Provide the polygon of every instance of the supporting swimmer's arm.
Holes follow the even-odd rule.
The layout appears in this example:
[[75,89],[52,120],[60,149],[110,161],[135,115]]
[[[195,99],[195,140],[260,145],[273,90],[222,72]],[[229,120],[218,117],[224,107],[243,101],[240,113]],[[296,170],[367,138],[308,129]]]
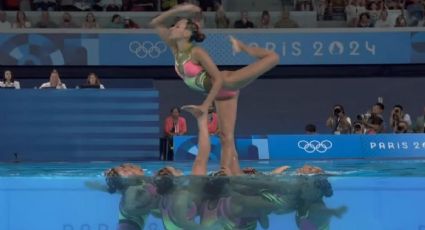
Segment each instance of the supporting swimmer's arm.
[[209,106],[212,105],[212,104],[223,85],[223,78],[218,68],[206,51],[199,47],[195,47],[192,51],[192,59],[200,63],[201,66],[206,70],[208,74],[211,78],[212,83],[212,87],[209,92],[208,95],[200,107],[201,111],[205,113],[207,113]]
[[154,27],[161,39],[165,41],[168,45],[174,48],[176,44],[173,44],[169,38],[169,31],[167,27],[166,25],[165,27],[165,22],[168,18],[176,16],[176,15],[184,13],[199,12],[201,11],[201,9],[195,5],[189,4],[182,4],[184,5],[179,5],[161,14],[153,19],[150,23],[150,25]]

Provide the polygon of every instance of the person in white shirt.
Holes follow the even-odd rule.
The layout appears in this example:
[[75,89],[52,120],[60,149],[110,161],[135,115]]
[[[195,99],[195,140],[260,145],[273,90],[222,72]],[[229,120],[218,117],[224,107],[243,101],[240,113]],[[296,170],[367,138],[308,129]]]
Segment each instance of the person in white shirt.
[[346,7],[345,6],[346,19],[347,25],[353,27],[355,25],[355,21],[358,15],[357,16],[356,2],[353,1],[355,0],[349,0],[349,1]]
[[2,81],[0,81],[0,87],[3,88],[11,88],[20,89],[20,83],[18,81],[14,80],[12,73],[10,70],[6,70],[4,73],[4,77]]
[[9,29],[13,26],[12,25],[8,20],[7,22],[7,17],[6,12],[2,11],[0,11],[0,30],[5,29]]
[[94,73],[90,73],[87,78],[86,84],[79,87],[80,88],[94,88],[105,89],[104,85],[102,84],[101,83],[99,77]]
[[49,82],[44,83],[39,87],[40,89],[47,88],[65,89],[67,88],[65,84],[61,82],[59,74],[57,70],[53,70],[50,75],[50,79]]
[[16,22],[11,26],[14,28],[30,28],[32,27],[31,23],[28,19],[24,11],[17,11]]
[[382,27],[380,28],[386,27],[390,27],[392,26],[389,20],[388,19],[388,11],[385,9],[380,12],[379,18],[375,23],[374,27]]

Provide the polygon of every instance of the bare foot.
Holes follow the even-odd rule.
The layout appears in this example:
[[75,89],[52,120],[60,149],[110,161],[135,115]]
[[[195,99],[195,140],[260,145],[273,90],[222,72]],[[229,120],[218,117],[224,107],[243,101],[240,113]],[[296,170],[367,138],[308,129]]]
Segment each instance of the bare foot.
[[193,105],[185,105],[187,106],[182,106],[181,109],[190,113],[196,118],[198,119],[200,117],[205,113],[199,106]]
[[229,36],[230,41],[232,45],[233,53],[233,55],[235,55],[240,52],[242,51],[241,45],[242,46],[240,41],[233,37],[234,36]]

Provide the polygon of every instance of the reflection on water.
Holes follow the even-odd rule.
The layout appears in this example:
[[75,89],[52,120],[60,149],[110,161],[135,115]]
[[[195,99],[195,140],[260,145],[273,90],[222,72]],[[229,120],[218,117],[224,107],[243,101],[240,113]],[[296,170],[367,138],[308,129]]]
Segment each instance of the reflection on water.
[[[297,169],[303,166],[303,162],[285,162],[293,167],[278,175],[265,175],[259,172],[280,173],[285,169],[282,162],[270,162],[266,164],[255,162],[242,162],[244,166],[253,166],[256,170],[248,168],[243,172],[247,175],[236,177],[225,177],[223,172],[217,172],[210,176],[198,177],[182,176],[182,172],[171,167],[159,168],[164,167],[164,163],[143,163],[147,170],[133,165],[117,166],[117,163],[101,164],[12,164],[0,164],[0,230],[11,230],[92,230],[133,229],[159,230],[164,229],[266,229],[274,230],[319,229],[353,230],[424,229],[425,197],[425,184],[424,161],[400,161],[364,162],[312,162],[326,172],[314,167],[304,168],[302,173]],[[172,163],[187,174],[190,169],[190,164],[180,164]],[[104,174],[104,169],[114,167],[109,170]],[[298,175],[305,173],[310,175]]]
[[106,172],[106,184],[87,182],[86,185],[91,188],[121,195],[118,213],[119,217],[118,230],[148,229],[152,227],[146,226],[148,215],[153,216],[162,220],[163,229],[245,229],[272,228],[276,230],[276,226],[269,226],[269,215],[293,215],[293,220],[298,228],[303,230],[322,229],[328,229],[333,218],[341,218],[348,209],[344,206],[329,208],[324,201],[324,197],[330,197],[335,195],[326,175],[321,174],[311,175],[288,176],[266,175],[257,173],[250,175],[227,177],[219,173],[209,176],[202,177],[182,176],[178,170],[168,167],[161,170],[153,177],[145,177],[136,168],[126,167],[128,169],[114,168]]

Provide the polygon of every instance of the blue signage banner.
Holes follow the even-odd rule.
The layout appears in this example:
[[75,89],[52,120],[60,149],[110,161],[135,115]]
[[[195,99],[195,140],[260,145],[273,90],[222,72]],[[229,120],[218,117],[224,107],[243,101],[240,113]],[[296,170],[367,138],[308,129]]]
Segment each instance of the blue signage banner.
[[[268,143],[267,138],[255,137],[239,137],[236,141],[237,150],[239,155],[239,159],[244,160],[248,160],[269,159],[268,147]],[[174,152],[174,160],[194,160],[198,152],[197,141],[197,136],[175,136],[173,140]],[[218,136],[211,136],[210,140],[211,142],[211,149],[210,160],[219,160],[220,158],[221,148]]]
[[[255,60],[245,54],[233,54],[229,40],[229,34],[253,46],[259,46],[276,51],[281,57],[280,65],[350,64],[396,64],[425,63],[425,32],[356,32],[352,31],[338,32],[310,32],[288,33],[278,30],[272,30],[268,32],[261,30],[256,34],[238,30],[221,31],[209,30],[207,34],[207,39],[200,45],[205,48],[218,65],[246,65]],[[3,65],[63,65],[96,66],[100,65],[149,66],[155,65],[170,66],[174,64],[172,52],[158,36],[150,30],[142,32],[125,34],[117,33],[100,33],[96,34],[76,33],[0,33],[0,60]]]
[[[243,160],[252,160],[265,159],[278,160],[301,159],[357,159],[362,158],[369,159],[402,158],[425,158],[425,134],[405,134],[401,135],[389,134],[384,135],[271,135],[264,137],[251,137],[237,138],[236,145],[239,154],[239,158]],[[197,154],[197,138],[192,136],[179,136],[174,138],[174,151],[176,160],[193,160]],[[212,144],[211,160],[220,159],[220,146],[218,138],[212,136],[211,140]]]
[[379,158],[392,157],[397,157],[401,158],[406,157],[416,157],[421,158],[425,157],[425,135],[421,134],[409,134],[407,135],[379,135],[363,136],[361,139],[362,150],[366,157],[375,157]]

